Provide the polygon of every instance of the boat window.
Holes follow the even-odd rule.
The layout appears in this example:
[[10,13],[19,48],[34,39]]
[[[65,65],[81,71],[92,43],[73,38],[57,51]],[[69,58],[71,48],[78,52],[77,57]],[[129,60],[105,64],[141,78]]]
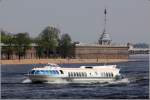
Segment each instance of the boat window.
[[78,72],[78,77],[80,77],[80,72]]
[[65,73],[61,70],[60,69],[61,74],[63,74]]
[[48,71],[47,69],[47,73],[48,75],[51,74],[49,69]]
[[107,77],[109,77],[109,73],[107,73]]
[[103,77],[102,73],[100,73],[100,76]]
[[31,74],[34,74],[35,70],[33,70],[32,69]]
[[73,77],[73,73],[71,71],[70,76]]
[[50,73],[55,74],[55,71],[53,70],[50,71],[52,72]]
[[104,73],[101,73],[101,76],[104,77]]
[[87,77],[87,73],[85,72],[84,71],[84,76]]
[[59,74],[59,72],[55,70],[54,69],[54,74]]
[[103,77],[106,77],[105,72],[103,73]]
[[54,74],[57,74],[56,70],[53,70]]
[[76,74],[77,78],[79,76],[77,71]]
[[44,74],[42,69],[41,71],[40,69],[39,74]]
[[108,73],[106,71],[106,77],[108,77]]
[[95,71],[95,75],[98,75],[97,71],[96,73]]
[[111,77],[110,71],[108,74],[108,77]]
[[70,77],[70,72],[68,72],[68,76]]
[[47,75],[49,73],[47,69],[46,72]]
[[108,77],[107,71],[105,74],[105,77]]
[[111,73],[109,73],[109,77],[112,77]]
[[106,77],[108,77],[108,73],[106,73]]
[[48,71],[44,70],[41,72],[46,75],[48,73],[46,72]]
[[92,69],[94,67],[86,66],[88,67],[84,67],[87,68]]
[[83,72],[82,71],[81,75],[83,78],[85,76]]
[[81,77],[84,77],[84,73],[82,71],[81,73]]
[[56,69],[56,74],[60,74],[59,73]]
[[113,77],[113,73],[111,73],[111,77]]
[[43,70],[40,70],[41,73],[43,73]]
[[77,73],[79,74],[79,77],[81,77],[81,72]]
[[110,74],[111,73],[108,73],[108,77],[111,77]]
[[52,74],[53,74],[52,70],[51,69],[49,73]]
[[81,77],[81,72],[79,72],[79,77]]
[[81,77],[80,72],[78,72],[78,76]]
[[76,77],[76,73],[74,71],[74,77]]
[[76,74],[77,78],[79,75],[77,71]]
[[41,72],[38,70],[36,70],[34,74],[39,74]]
[[89,73],[90,75],[92,74],[90,73]]
[[82,77],[82,72],[80,72],[80,77]]

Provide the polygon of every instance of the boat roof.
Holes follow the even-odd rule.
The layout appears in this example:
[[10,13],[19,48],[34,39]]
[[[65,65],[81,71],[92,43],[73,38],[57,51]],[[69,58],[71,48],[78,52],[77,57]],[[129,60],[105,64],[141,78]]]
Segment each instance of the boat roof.
[[89,68],[94,69],[98,69],[101,68],[99,69],[104,68],[116,68],[116,65],[102,65],[100,66],[82,66],[79,68]]
[[63,66],[63,68],[56,64],[50,63],[49,63],[44,67],[33,68],[33,70],[86,70],[84,69],[89,70],[94,70],[92,69],[96,70],[100,70],[98,69],[103,70],[113,70],[114,69],[115,70],[116,69],[116,65],[108,65],[94,66],[83,66],[72,68],[73,67],[68,67],[64,68]]

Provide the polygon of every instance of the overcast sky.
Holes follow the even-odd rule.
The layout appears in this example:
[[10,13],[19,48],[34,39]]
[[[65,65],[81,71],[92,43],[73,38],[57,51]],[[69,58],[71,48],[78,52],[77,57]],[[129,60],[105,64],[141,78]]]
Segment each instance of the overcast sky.
[[29,32],[30,36],[34,37],[38,35],[46,26],[54,26],[60,29],[62,33],[67,33],[71,36],[73,41],[77,41],[91,43],[97,42],[104,27],[104,8],[107,8],[108,13],[107,18],[108,19],[107,24],[106,32],[108,32],[113,42],[125,43],[130,42],[145,42],[150,43],[150,1],[148,0],[0,0],[0,28],[7,31],[15,33],[22,32]]

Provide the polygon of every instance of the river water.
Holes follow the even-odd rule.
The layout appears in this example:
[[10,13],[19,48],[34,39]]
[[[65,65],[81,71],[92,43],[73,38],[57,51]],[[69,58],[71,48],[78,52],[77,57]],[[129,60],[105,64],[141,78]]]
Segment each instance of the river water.
[[[117,83],[95,84],[50,84],[46,83],[36,84],[30,83],[30,81],[26,79],[27,78],[23,75],[25,74],[32,68],[36,66],[37,65],[2,65],[1,68],[1,98],[4,99],[148,99],[149,97],[149,61],[148,56],[140,57],[141,56],[135,57],[130,57],[131,61],[118,63],[111,63],[113,64],[117,64],[118,68],[122,69],[121,70],[121,74],[122,74],[127,78],[128,78],[130,82],[128,83]],[[104,65],[102,64],[63,64],[60,66],[66,67],[70,66],[71,67],[78,67],[82,65]]]

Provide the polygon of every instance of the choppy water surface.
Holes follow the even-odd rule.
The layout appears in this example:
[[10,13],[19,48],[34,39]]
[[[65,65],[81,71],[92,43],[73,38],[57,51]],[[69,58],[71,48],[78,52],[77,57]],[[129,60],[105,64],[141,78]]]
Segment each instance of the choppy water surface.
[[[149,99],[149,62],[148,57],[142,57],[140,60],[140,57],[138,58],[135,57],[130,59],[134,59],[136,58],[136,61],[132,61],[120,63],[111,63],[113,64],[117,64],[117,65],[121,70],[121,74],[125,75],[130,81],[130,83],[117,83],[95,84],[47,84],[49,83],[36,84],[30,83],[30,81],[24,77],[24,73],[25,74],[33,67],[35,67],[35,65],[2,65],[1,68],[1,97],[4,99],[87,99],[101,99],[108,98],[106,99],[120,98],[124,98],[122,99],[129,98],[136,98],[140,99],[145,98]],[[78,67],[81,65],[100,65],[98,64],[64,64],[63,67]]]

